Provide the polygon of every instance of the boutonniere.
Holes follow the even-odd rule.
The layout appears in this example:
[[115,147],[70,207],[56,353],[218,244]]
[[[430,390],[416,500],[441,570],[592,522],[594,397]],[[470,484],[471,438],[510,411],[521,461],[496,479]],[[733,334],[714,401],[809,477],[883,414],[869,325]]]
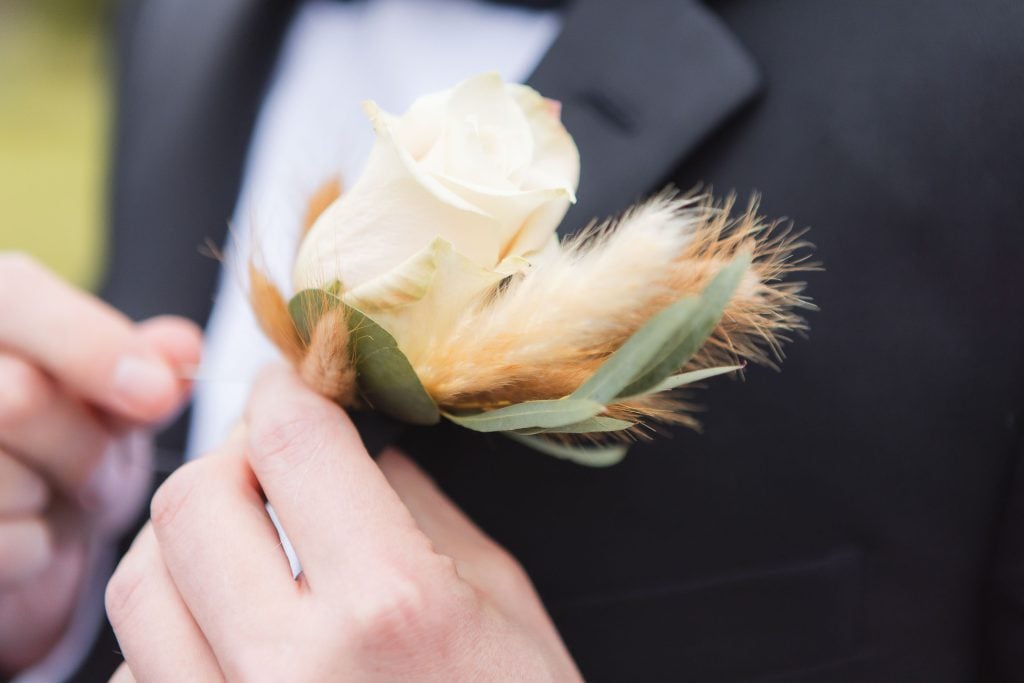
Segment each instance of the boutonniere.
[[377,137],[365,169],[354,185],[317,215],[301,242],[293,272],[294,295],[288,299],[251,263],[251,302],[263,329],[308,384],[346,408],[375,410],[412,425],[433,425],[444,419],[478,432],[498,432],[542,452],[593,466],[617,463],[633,440],[651,438],[660,424],[697,425],[678,389],[739,370],[746,361],[772,363],[786,334],[803,329],[801,283],[782,281],[785,275],[804,266],[794,252],[805,244],[758,216],[755,203],[734,216],[732,203],[667,191],[633,207],[616,220],[594,225],[561,242],[555,232],[575,196],[580,171],[576,144],[559,119],[559,105],[524,85],[503,83],[496,74],[485,74],[417,100],[403,116],[390,115],[371,102],[363,105]]

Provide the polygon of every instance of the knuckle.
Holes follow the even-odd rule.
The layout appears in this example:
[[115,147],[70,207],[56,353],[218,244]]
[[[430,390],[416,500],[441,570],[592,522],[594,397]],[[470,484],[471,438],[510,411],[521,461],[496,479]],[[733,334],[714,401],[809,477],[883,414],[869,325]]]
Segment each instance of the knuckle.
[[320,445],[316,441],[322,414],[314,407],[311,411],[295,412],[269,417],[250,427],[252,444],[249,456],[255,468],[265,471],[291,470],[308,459],[309,454]]
[[[465,609],[466,603],[461,598],[460,584],[448,581],[447,571],[437,572],[428,569],[415,575],[395,575],[371,594],[351,615],[359,648],[376,656],[403,659],[418,657],[424,650],[432,651],[436,648],[447,648],[456,636],[459,628],[466,624],[469,614]],[[450,572],[454,578],[454,568]]]
[[362,640],[369,645],[391,644],[411,638],[415,639],[415,634],[423,630],[430,613],[429,605],[430,599],[424,587],[418,580],[408,577],[400,577],[391,580],[376,589],[353,614],[353,622]]
[[155,528],[166,530],[173,528],[183,509],[186,508],[201,480],[199,469],[200,461],[188,463],[177,470],[161,485],[152,498],[150,506],[150,516]]
[[30,364],[16,357],[0,355],[0,426],[9,427],[20,423],[40,413],[49,402],[51,393],[48,382],[41,372]]

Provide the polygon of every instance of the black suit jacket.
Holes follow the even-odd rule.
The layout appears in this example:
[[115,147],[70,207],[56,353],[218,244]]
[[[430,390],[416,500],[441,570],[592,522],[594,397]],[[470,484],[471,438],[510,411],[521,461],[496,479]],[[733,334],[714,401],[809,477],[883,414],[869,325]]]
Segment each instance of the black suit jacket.
[[[1020,422],[1024,403],[1024,151],[1019,122],[1024,120],[1024,5],[1016,1],[895,0],[819,1],[578,0],[567,11],[565,29],[530,80],[545,95],[563,100],[564,121],[579,143],[583,167],[578,203],[566,221],[570,228],[616,211],[667,182],[764,193],[764,212],[808,225],[826,271],[811,275],[809,291],[822,310],[811,317],[811,338],[791,344],[782,374],[754,367],[743,382],[718,381],[700,397],[709,406],[703,435],[684,431],[635,448],[621,465],[597,471],[546,458],[503,440],[446,427],[405,434],[402,443],[474,519],[524,563],[585,676],[594,681],[1024,681],[1024,475]],[[147,0],[125,14],[112,203],[114,250],[107,296],[134,317],[175,312],[203,322],[209,310],[218,266],[196,251],[206,237],[220,243],[235,202],[245,149],[290,6],[268,0]],[[164,446],[180,449],[185,433],[178,427],[164,436]],[[112,663],[116,647],[107,639],[96,650]]]

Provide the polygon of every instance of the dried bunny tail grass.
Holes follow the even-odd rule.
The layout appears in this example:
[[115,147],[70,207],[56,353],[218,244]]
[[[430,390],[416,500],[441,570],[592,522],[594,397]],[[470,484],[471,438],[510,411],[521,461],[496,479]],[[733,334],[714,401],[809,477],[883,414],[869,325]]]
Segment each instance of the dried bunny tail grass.
[[356,373],[349,351],[349,339],[348,324],[345,318],[345,309],[338,307],[323,312],[311,334],[311,340],[302,359],[297,365],[297,372],[306,384],[319,393],[343,406],[353,406],[356,399]]
[[[311,297],[303,300],[307,306],[317,306],[318,310],[303,310],[306,320],[318,320],[308,343],[301,336],[289,311],[287,301],[279,289],[257,264],[259,245],[255,243],[253,252],[248,261],[249,289],[250,304],[260,327],[270,340],[295,367],[299,375],[312,389],[344,406],[353,406],[356,401],[356,372],[349,353],[348,330],[344,309],[330,307],[324,298]],[[333,178],[320,187],[310,198],[303,226],[304,232],[309,229],[323,210],[341,194],[341,181]]]
[[[805,328],[795,309],[810,305],[800,296],[803,284],[779,282],[784,275],[809,268],[804,259],[793,254],[807,245],[788,230],[781,231],[758,216],[756,198],[740,217],[731,218],[732,197],[717,205],[707,196],[683,196],[669,190],[629,210],[619,221],[589,228],[563,246],[563,251],[512,282],[486,304],[466,312],[447,339],[433,347],[429,355],[418,360],[416,368],[425,387],[440,404],[451,409],[496,407],[526,400],[561,397],[574,391],[600,364],[653,315],[681,297],[700,293],[710,280],[740,252],[753,253],[752,264],[707,345],[688,365],[695,367],[733,363],[742,358],[770,364],[789,332]],[[650,403],[633,401],[637,413],[659,421],[688,422],[675,408],[661,409]]]
[[685,399],[683,392],[667,392],[636,397],[608,406],[606,416],[635,423],[633,427],[620,433],[607,433],[614,438],[649,440],[660,431],[659,425],[677,425],[700,431],[700,422],[692,415],[699,410],[699,406]]
[[659,435],[668,435],[667,425],[680,426],[700,431],[700,423],[690,414],[699,410],[699,406],[681,398],[678,392],[637,397],[608,407],[605,416],[635,423],[632,427],[616,432],[600,432],[577,434],[548,433],[537,437],[558,444],[575,448],[598,447],[616,443],[632,444],[641,441],[650,441]]
[[524,399],[558,397],[570,392],[587,378],[610,353],[652,314],[645,302],[671,296],[665,277],[688,245],[693,200],[660,196],[629,211],[616,225],[610,222],[589,228],[563,245],[561,251],[508,282],[501,292],[483,305],[466,312],[448,336],[416,361],[416,370],[428,391],[444,406],[476,402],[514,403]]
[[251,258],[248,264],[249,282],[249,300],[257,321],[264,333],[289,361],[296,364],[300,361],[305,351],[305,346],[289,313],[287,303],[280,291]]
[[356,398],[356,373],[349,351],[349,337],[344,308],[328,306],[327,298],[310,297],[304,300],[307,306],[318,306],[317,310],[307,310],[303,312],[307,320],[317,320],[308,343],[303,339],[295,325],[283,295],[262,271],[250,260],[249,265],[250,287],[250,302],[260,326],[268,337],[294,366],[305,383],[319,393],[345,406],[354,405]]
[[304,382],[314,390],[344,406],[354,405],[356,395],[356,374],[349,351],[347,322],[344,308],[330,308],[324,298],[306,298],[307,305],[321,307],[317,310],[304,311],[307,320],[317,320],[308,343],[300,336],[282,294],[263,272],[250,261],[249,266],[251,305],[262,330],[293,365]]
[[343,187],[341,177],[334,177],[325,182],[310,196],[303,222],[302,235],[307,234],[321,214],[337,199],[341,196]]
[[705,198],[708,221],[703,229],[698,231],[675,271],[672,287],[676,292],[693,293],[701,291],[719,271],[741,252],[751,253],[752,264],[725,309],[721,320],[704,346],[687,365],[687,369],[733,364],[743,359],[774,368],[783,357],[781,346],[794,333],[802,333],[808,328],[799,311],[816,309],[802,294],[806,284],[801,281],[784,281],[791,274],[816,270],[817,265],[809,261],[812,246],[802,238],[806,231],[797,231],[780,221],[768,222],[758,214],[759,200],[757,196],[752,197],[744,211],[733,218],[735,196],[730,195],[718,206]]

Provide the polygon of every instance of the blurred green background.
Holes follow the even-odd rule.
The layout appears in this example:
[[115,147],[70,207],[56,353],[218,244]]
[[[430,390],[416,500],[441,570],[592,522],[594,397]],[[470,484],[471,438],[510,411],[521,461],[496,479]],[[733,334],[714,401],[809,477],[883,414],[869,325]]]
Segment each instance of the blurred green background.
[[0,0],[0,250],[22,250],[30,253],[79,286],[95,288],[102,273],[105,231],[104,214],[109,104],[107,38],[111,3],[104,0]]

